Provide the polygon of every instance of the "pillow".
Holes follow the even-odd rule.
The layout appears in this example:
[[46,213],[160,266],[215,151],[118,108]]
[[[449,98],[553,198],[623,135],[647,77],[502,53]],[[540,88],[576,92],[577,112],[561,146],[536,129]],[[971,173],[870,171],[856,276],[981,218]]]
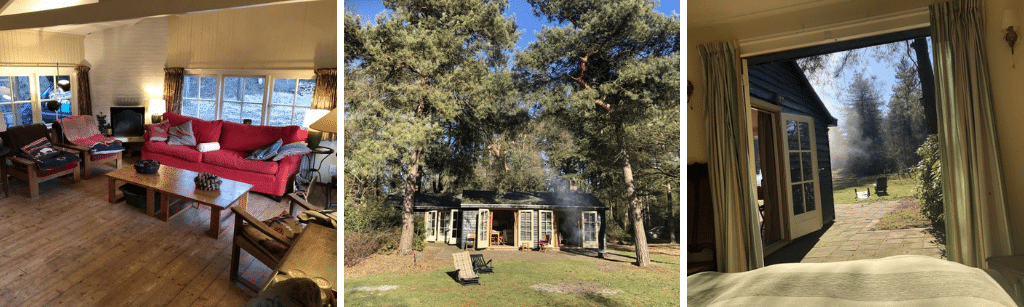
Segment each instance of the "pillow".
[[283,159],[288,156],[300,156],[305,155],[311,152],[304,141],[287,144],[280,147],[273,159],[275,161],[279,161]]
[[201,143],[197,145],[197,150],[201,152],[206,152],[219,150],[221,148],[220,147],[219,143],[215,142],[209,142],[207,143]]
[[171,145],[175,145],[196,146],[197,144],[195,135],[193,133],[192,125],[191,120],[182,124],[168,129],[168,134],[169,136],[167,144]]
[[277,153],[283,142],[281,139],[280,139],[265,147],[256,150],[249,156],[245,159],[254,160],[259,160],[264,161],[269,160],[274,157]]
[[[281,215],[261,222],[273,230],[281,234],[285,237],[291,240],[295,240],[302,231],[302,226],[296,218],[292,217],[285,211]],[[287,247],[268,236],[250,225],[246,224],[243,228],[245,235],[251,238],[264,248],[274,254],[282,254],[287,251]]]
[[146,125],[146,128],[149,139],[148,141],[158,141],[162,142],[168,140],[168,129],[170,128],[170,124],[167,120],[163,122],[158,124],[150,124]]
[[60,152],[53,148],[51,144],[47,138],[43,137],[26,145],[21,148],[22,152],[37,161],[56,156],[60,154]]

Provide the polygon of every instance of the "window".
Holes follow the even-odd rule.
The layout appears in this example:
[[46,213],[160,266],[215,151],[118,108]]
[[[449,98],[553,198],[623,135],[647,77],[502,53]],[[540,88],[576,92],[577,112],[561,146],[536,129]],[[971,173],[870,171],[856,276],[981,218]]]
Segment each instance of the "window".
[[275,126],[297,125],[302,126],[306,111],[310,108],[315,84],[315,79],[274,79],[274,83],[270,108],[268,125]]
[[262,123],[263,104],[264,98],[265,78],[261,77],[248,77],[230,76],[224,78],[224,88],[221,103],[221,119],[237,123],[243,123],[243,119],[248,119],[257,124]]
[[182,114],[207,120],[219,119],[243,124],[247,119],[254,125],[284,126],[291,125],[302,126],[306,112],[311,106],[315,83],[315,78],[303,78],[303,76],[311,76],[311,72],[273,72],[256,75],[247,75],[232,71],[226,74],[204,75],[185,75]]
[[[41,118],[44,123],[49,124],[53,123],[56,119],[71,116],[71,101],[70,76],[66,75],[60,75],[56,77],[57,82],[68,82],[68,90],[65,91],[59,88],[54,76],[38,76],[39,92],[39,100]],[[51,110],[47,105],[52,102],[59,103],[55,110]]]
[[0,112],[4,112],[3,113],[7,127],[29,124],[33,124],[31,85],[29,76],[0,76]]
[[183,98],[181,114],[206,120],[213,120],[217,119],[216,107],[218,78],[207,76],[193,76],[189,75],[184,78]]
[[597,213],[593,211],[583,212],[583,247],[588,248],[596,248],[597,246],[598,228]]
[[553,232],[553,211],[540,211],[540,220],[539,218],[540,227],[539,240],[546,241],[550,242],[553,238],[552,236]]
[[520,211],[519,221],[520,223],[520,241],[525,243],[534,241],[533,236],[534,227],[533,226],[533,222],[534,218],[531,211]]

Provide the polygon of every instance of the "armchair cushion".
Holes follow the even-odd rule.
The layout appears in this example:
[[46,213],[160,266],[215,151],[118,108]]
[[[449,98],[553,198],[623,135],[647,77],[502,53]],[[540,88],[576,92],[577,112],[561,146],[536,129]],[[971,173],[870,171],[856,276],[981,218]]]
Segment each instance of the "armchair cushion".
[[[266,225],[276,232],[282,235],[289,240],[295,240],[302,230],[302,226],[296,218],[291,216],[287,212],[283,212],[280,216],[274,217],[261,222]],[[287,251],[288,247],[284,244],[275,240],[251,225],[245,224],[243,227],[243,234],[251,239],[262,247],[276,255],[280,255]]]
[[60,152],[53,148],[52,145],[47,138],[43,137],[35,140],[26,145],[20,147],[21,150],[27,157],[37,161],[50,158],[59,155]]

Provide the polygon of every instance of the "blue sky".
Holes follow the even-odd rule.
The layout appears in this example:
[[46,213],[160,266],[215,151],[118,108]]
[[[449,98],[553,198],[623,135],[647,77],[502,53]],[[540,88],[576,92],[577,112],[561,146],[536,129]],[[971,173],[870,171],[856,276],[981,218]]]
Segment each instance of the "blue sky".
[[[533,15],[530,5],[524,0],[509,0],[509,7],[504,14],[507,16],[514,16],[518,27],[518,30],[522,32],[515,47],[518,50],[523,50],[532,42],[536,41],[536,33],[541,29],[542,25],[554,26],[544,20]],[[362,16],[361,21],[364,23],[373,21],[378,14],[385,11],[382,2],[378,0],[344,0],[344,6],[345,10],[354,12]],[[668,16],[677,15],[681,15],[679,1],[667,0],[669,1],[663,1],[654,9]]]

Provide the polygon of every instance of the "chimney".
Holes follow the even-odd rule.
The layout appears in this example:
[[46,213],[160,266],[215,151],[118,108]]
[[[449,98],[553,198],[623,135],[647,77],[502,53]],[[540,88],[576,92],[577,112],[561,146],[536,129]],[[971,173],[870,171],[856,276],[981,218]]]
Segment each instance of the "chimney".
[[569,182],[569,191],[572,192],[576,192],[578,187],[576,181],[572,179],[570,179]]

